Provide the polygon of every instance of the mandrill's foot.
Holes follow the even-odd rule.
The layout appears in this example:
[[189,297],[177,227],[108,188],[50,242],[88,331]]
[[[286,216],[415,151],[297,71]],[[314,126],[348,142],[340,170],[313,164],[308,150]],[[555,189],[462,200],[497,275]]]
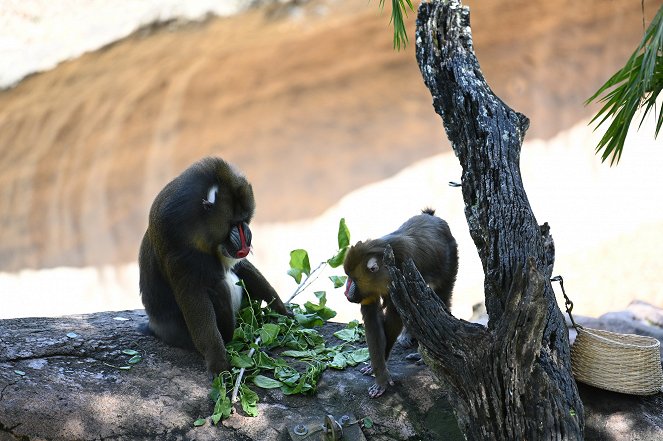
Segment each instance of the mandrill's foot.
[[365,375],[372,375],[373,373],[373,369],[371,364],[368,364],[368,365],[360,369],[360,373],[364,374]]
[[416,352],[408,354],[405,358],[405,360],[412,362],[413,362],[418,365],[424,364],[423,363],[423,362],[421,354],[417,352]]
[[387,384],[387,385],[382,386],[377,383],[377,382],[371,386],[369,387],[368,392],[370,398],[376,398],[380,396],[386,391],[388,387],[386,386],[393,386],[394,382],[390,380]]

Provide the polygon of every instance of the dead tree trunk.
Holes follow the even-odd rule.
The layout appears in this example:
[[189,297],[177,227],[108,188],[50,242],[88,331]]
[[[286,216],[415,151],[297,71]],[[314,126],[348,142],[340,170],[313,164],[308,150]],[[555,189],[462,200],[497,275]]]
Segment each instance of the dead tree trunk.
[[568,333],[549,281],[554,261],[554,248],[547,224],[540,228],[530,208],[520,175],[519,160],[522,142],[529,123],[527,117],[514,111],[493,94],[483,76],[473,50],[468,8],[461,6],[458,0],[434,0],[419,7],[416,32],[417,58],[425,82],[431,92],[435,110],[442,117],[447,135],[462,166],[462,190],[469,229],[483,264],[486,305],[490,320],[487,328],[455,319],[426,286],[411,262],[406,262],[402,269],[391,266],[393,299],[407,326],[421,343],[424,356],[447,389],[461,429],[469,440],[550,440],[583,438],[583,407],[571,374]]

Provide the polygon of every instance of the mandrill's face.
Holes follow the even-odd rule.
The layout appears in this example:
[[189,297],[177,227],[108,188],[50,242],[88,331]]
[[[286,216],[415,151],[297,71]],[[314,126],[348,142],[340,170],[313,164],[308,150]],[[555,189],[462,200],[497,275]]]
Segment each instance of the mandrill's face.
[[360,242],[348,250],[344,264],[344,269],[348,277],[346,285],[345,295],[348,300],[353,303],[359,303],[363,305],[368,305],[377,302],[380,297],[388,296],[388,274],[385,268],[381,268],[379,258],[380,254],[367,253],[365,245]]
[[254,211],[255,203],[251,186],[243,175],[239,174],[227,164],[223,163],[219,165],[205,191],[201,196],[202,204],[201,222],[197,229],[199,240],[206,242],[198,247],[214,251],[227,268],[232,267],[237,260],[245,258],[251,251],[252,234],[249,225]]

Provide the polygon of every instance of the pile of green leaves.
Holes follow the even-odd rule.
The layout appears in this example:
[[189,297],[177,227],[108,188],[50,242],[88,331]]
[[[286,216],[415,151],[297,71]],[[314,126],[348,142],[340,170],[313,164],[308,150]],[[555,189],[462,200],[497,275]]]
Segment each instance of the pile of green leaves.
[[[369,359],[368,349],[364,346],[364,328],[356,321],[352,321],[343,329],[334,333],[336,344],[329,346],[323,335],[317,329],[337,314],[327,306],[326,291],[314,292],[317,302],[307,301],[303,306],[290,304],[294,317],[283,316],[266,307],[262,307],[259,301],[249,301],[247,306],[240,310],[233,338],[226,346],[232,369],[214,378],[210,395],[215,404],[211,419],[214,424],[229,417],[233,411],[232,392],[243,369],[237,394],[244,414],[256,417],[258,396],[253,388],[279,389],[286,395],[315,393],[321,375],[327,368],[338,369],[354,366]],[[307,282],[318,269],[327,265],[335,268],[341,265],[349,246],[350,234],[342,218],[339,224],[338,242],[339,249],[333,257],[322,263],[315,271],[311,271],[308,254],[305,250],[292,251],[289,273],[299,285],[298,291],[307,286]],[[329,276],[335,288],[341,287],[345,282],[345,276]],[[198,419],[193,425],[205,424],[206,419]],[[302,281],[302,275],[307,275],[306,280]]]
[[[326,306],[326,296],[324,292],[317,292],[318,303],[306,302],[305,306],[293,305],[294,318],[279,315],[268,308],[261,308],[259,302],[253,302],[239,313],[239,321],[232,341],[226,346],[232,368],[230,372],[224,372],[215,378],[212,385],[211,397],[216,404],[211,419],[214,424],[230,416],[233,408],[230,396],[240,370],[245,369],[238,396],[242,409],[247,416],[257,416],[258,396],[252,387],[268,389],[278,388],[286,395],[315,393],[321,373],[328,368],[343,369],[348,366],[354,366],[369,359],[367,347],[357,347],[364,340],[364,330],[356,320],[334,334],[341,342],[329,347],[323,336],[314,327],[320,326],[337,314]],[[251,348],[255,349],[253,355],[249,355]],[[261,340],[256,344],[258,336]]]

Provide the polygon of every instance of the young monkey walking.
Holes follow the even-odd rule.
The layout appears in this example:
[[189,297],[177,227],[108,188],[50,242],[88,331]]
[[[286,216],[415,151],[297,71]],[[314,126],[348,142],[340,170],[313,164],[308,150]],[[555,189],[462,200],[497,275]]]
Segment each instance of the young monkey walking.
[[393,385],[386,363],[394,343],[403,329],[402,321],[389,296],[389,287],[390,277],[387,269],[382,266],[383,254],[387,244],[392,247],[396,264],[399,268],[406,259],[411,258],[424,279],[446,305],[450,306],[451,294],[458,270],[458,255],[456,242],[450,231],[448,224],[442,219],[434,215],[434,209],[424,209],[422,213],[409,219],[395,231],[378,239],[359,242],[348,250],[344,263],[344,270],[348,277],[345,294],[350,302],[361,304],[361,311],[364,323],[371,364],[361,370],[362,374],[375,374],[375,384],[369,388],[369,397],[375,398],[383,394],[389,385]]

